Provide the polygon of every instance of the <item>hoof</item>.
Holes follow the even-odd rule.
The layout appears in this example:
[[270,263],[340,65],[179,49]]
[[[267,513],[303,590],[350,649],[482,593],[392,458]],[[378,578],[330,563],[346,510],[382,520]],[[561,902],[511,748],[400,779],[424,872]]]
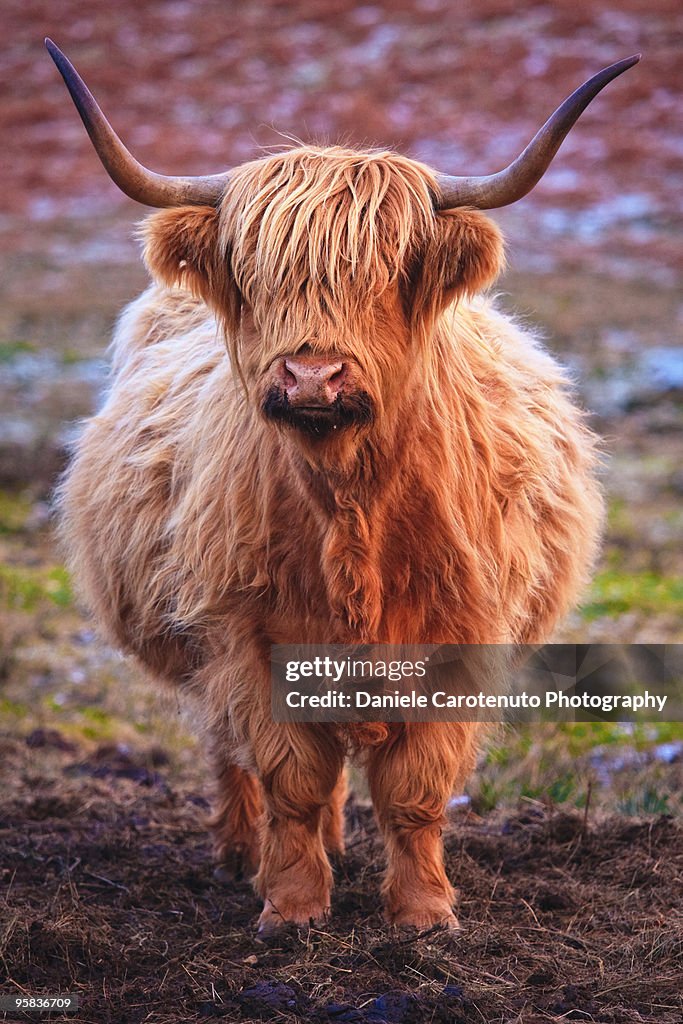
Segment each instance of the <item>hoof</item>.
[[219,883],[226,886],[241,880],[242,876],[233,870],[228,866],[224,864],[219,864],[214,868],[213,875],[214,879]]
[[439,928],[449,932],[457,932],[461,927],[450,906],[430,908],[417,908],[413,907],[397,910],[386,915],[388,922],[395,927],[415,929],[419,931],[435,928]]
[[253,851],[244,846],[235,846],[226,850],[217,852],[217,864],[214,870],[214,878],[223,884],[229,884],[249,878],[258,870],[258,862],[255,862]]
[[282,902],[275,903],[267,898],[257,926],[257,938],[266,939],[272,937],[286,925],[291,924],[307,927],[325,922],[329,915],[330,906],[314,905],[296,906]]

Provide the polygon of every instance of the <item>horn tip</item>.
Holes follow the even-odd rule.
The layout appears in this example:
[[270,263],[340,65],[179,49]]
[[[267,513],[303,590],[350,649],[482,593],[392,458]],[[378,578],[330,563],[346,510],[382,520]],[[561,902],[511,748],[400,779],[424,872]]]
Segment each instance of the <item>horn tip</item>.
[[617,63],[620,65],[626,70],[630,68],[639,63],[642,57],[642,53],[637,53]]
[[590,82],[597,82],[602,79],[601,90],[604,85],[611,81],[640,62],[643,53],[638,53],[622,59],[610,65],[597,74]]
[[44,41],[47,51],[55,63],[59,67],[61,61],[62,63],[66,60],[65,56],[57,45],[47,36]]

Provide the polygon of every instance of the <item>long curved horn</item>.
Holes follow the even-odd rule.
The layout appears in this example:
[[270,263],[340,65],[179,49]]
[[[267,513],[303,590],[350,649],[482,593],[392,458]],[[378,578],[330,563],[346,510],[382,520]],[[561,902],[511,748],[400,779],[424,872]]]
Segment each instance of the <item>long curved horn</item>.
[[602,70],[572,93],[551,116],[516,160],[498,173],[479,177],[436,176],[440,191],[435,207],[442,210],[463,206],[485,209],[499,208],[515,202],[527,194],[539,181],[547,169],[562,142],[580,115],[600,91],[612,80],[636,64],[640,59],[640,54],[622,60]]
[[160,175],[147,169],[134,158],[119,139],[85,84],[73,66],[61,51],[50,39],[46,39],[45,44],[63,78],[98,155],[107,172],[118,187],[131,198],[146,205],[157,207],[171,207],[185,205],[218,205],[229,179],[229,171],[220,174],[198,177],[180,177]]

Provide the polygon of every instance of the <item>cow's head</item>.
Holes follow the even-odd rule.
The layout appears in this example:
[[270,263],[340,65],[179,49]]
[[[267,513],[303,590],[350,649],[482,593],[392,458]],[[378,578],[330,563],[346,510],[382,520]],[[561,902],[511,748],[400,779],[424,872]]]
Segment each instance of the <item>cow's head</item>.
[[435,211],[433,200],[438,184],[429,169],[392,153],[362,153],[336,148],[301,148],[233,170],[230,187],[217,207],[184,207],[155,214],[144,223],[146,260],[154,276],[167,284],[181,283],[203,297],[225,321],[227,338],[251,396],[267,420],[284,430],[308,450],[346,446],[371,430],[385,434],[413,389],[423,387],[426,326],[442,306],[463,292],[475,292],[493,279],[503,258],[498,230],[480,211]]
[[479,210],[508,205],[525,195],[538,182],[579,114],[607,83],[637,62],[637,56],[616,63],[586,82],[558,108],[519,157],[501,172],[484,177],[455,177],[436,174],[423,165],[391,153],[363,153],[337,148],[301,148],[244,165],[220,175],[196,178],[169,178],[146,170],[122,145],[74,68],[49,40],[47,45],[69,89],[105,168],[123,191],[140,202],[167,209],[149,218],[143,227],[146,259],[153,275],[164,283],[185,285],[214,309],[225,326],[228,344],[250,396],[266,419],[292,436],[309,452],[352,446],[359,436],[395,421],[412,389],[420,389],[428,375],[430,329],[440,311],[463,293],[474,293],[491,282],[502,264],[500,232]]

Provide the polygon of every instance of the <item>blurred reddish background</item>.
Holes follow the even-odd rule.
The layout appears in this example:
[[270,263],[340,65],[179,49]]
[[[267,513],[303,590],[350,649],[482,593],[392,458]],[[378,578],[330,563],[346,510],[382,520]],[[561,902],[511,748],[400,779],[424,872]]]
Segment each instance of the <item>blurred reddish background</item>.
[[5,47],[0,62],[5,97],[0,112],[7,166],[0,204],[4,228],[21,248],[28,223],[43,225],[61,214],[92,218],[118,209],[129,215],[132,207],[105,178],[42,42],[50,34],[77,65],[118,130],[142,161],[164,172],[208,173],[258,155],[260,146],[281,144],[280,132],[301,138],[394,146],[450,173],[486,173],[508,163],[566,94],[601,67],[639,50],[645,55],[641,65],[610,86],[582,117],[534,197],[504,217],[542,259],[546,239],[566,235],[565,259],[597,250],[618,258],[636,273],[661,267],[679,272],[683,149],[681,138],[683,10],[677,0],[622,0],[609,4],[578,0],[543,3],[484,0],[473,6],[442,0],[384,0],[362,4],[347,0],[241,3],[198,0],[134,2],[11,0],[3,5]]

